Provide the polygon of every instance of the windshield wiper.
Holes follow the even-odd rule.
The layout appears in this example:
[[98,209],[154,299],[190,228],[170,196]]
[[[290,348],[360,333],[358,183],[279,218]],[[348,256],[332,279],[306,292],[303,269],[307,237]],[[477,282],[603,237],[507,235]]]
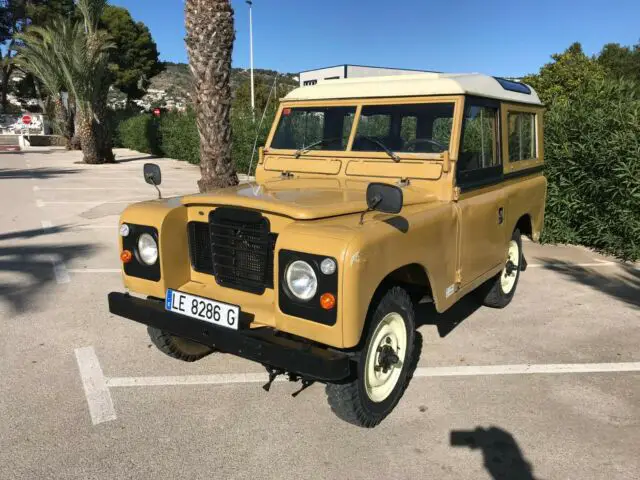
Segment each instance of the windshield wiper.
[[381,141],[379,139],[365,135],[358,135],[358,136],[367,140],[377,145],[382,148],[384,152],[388,154],[394,161],[394,162],[398,162],[400,161],[400,157],[395,153]]
[[304,153],[306,153],[314,147],[317,146],[324,144],[324,143],[336,140],[341,139],[341,137],[335,137],[331,138],[325,138],[312,143],[306,146],[304,146],[299,149],[294,153],[294,158],[298,158]]

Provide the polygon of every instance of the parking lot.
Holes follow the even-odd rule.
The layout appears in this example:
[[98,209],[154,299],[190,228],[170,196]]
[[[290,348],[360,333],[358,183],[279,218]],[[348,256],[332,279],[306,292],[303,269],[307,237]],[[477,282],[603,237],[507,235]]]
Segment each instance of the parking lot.
[[[80,163],[81,153],[44,148],[23,153],[0,153],[0,380],[0,479],[294,478],[573,479],[640,479],[640,269],[579,247],[523,245],[530,268],[522,274],[514,302],[504,310],[481,308],[468,298],[443,315],[436,315],[431,305],[419,305],[423,345],[418,370],[398,407],[379,427],[367,431],[339,421],[329,410],[322,385],[315,384],[293,399],[298,384],[277,382],[268,394],[260,386],[267,380],[262,366],[217,352],[192,365],[172,360],[151,346],[145,327],[108,314],[107,292],[122,290],[117,245],[117,217],[128,203],[155,198],[157,192],[141,178],[145,155],[117,149],[118,164],[93,166]],[[163,172],[162,194],[167,197],[195,191],[199,168],[183,162],[157,158]]]

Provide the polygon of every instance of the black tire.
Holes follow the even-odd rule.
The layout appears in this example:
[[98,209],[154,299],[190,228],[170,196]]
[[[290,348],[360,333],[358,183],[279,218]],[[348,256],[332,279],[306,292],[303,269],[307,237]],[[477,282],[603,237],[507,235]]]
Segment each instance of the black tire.
[[216,351],[212,348],[184,338],[174,336],[168,333],[153,327],[148,327],[147,330],[152,343],[162,352],[170,357],[187,362],[194,362]]
[[517,256],[518,260],[514,270],[512,270],[511,275],[515,275],[515,280],[511,289],[507,292],[504,291],[502,283],[502,277],[507,271],[508,267],[506,263],[502,271],[481,287],[479,291],[483,304],[488,307],[501,309],[507,306],[513,298],[518,284],[520,274],[524,261],[520,231],[517,228],[513,233],[508,247],[509,249],[514,241],[518,248],[518,252]]
[[[382,297],[376,307],[372,309],[367,336],[363,345],[357,369],[357,377],[349,383],[337,384],[327,384],[326,391],[328,402],[333,412],[341,419],[357,426],[371,428],[379,424],[384,418],[390,414],[401,398],[415,370],[421,347],[421,337],[415,330],[415,320],[414,305],[408,293],[400,287],[393,287]],[[400,374],[392,391],[383,401],[375,402],[370,399],[366,389],[365,380],[365,362],[370,348],[378,348],[372,344],[377,327],[389,313],[397,313],[402,317],[406,330],[406,340],[407,350]]]

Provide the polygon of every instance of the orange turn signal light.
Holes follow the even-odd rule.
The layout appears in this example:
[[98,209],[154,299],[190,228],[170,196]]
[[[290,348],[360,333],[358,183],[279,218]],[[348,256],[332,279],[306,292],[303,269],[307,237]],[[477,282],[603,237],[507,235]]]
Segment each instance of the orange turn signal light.
[[130,262],[132,259],[132,255],[131,251],[127,250],[123,250],[120,255],[120,258],[122,262],[126,264]]
[[336,300],[334,295],[331,293],[325,293],[321,295],[320,300],[320,304],[322,308],[326,310],[330,310],[334,308],[336,304]]

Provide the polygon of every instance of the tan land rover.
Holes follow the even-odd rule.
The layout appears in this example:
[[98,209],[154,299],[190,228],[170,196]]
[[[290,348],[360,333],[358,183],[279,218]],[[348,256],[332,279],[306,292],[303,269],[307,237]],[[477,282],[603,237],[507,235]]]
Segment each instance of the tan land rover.
[[[419,301],[432,301],[440,313],[471,292],[488,307],[504,308],[513,298],[521,271],[526,269],[521,240],[523,234],[537,241],[542,228],[547,181],[543,175],[543,107],[535,91],[525,84],[478,74],[426,74],[340,80],[294,90],[282,100],[271,131],[259,158],[255,182],[207,193],[134,204],[125,209],[120,221],[120,247],[126,293],[109,293],[110,312],[147,325],[152,341],[163,352],[180,360],[195,361],[216,350],[259,362],[267,368],[270,383],[279,373],[301,382],[303,388],[314,382],[325,382],[329,405],[340,418],[361,426],[374,427],[391,412],[403,394],[417,362],[415,305]],[[145,165],[145,180],[156,185],[161,182],[158,166]]]

